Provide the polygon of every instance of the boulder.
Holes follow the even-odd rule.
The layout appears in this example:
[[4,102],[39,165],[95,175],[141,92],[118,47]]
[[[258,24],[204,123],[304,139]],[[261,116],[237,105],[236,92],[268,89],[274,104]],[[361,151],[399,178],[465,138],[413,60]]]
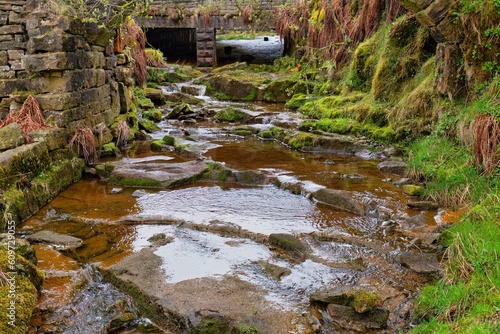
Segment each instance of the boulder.
[[155,105],[163,105],[166,101],[165,95],[163,93],[161,89],[150,88],[146,88],[144,89],[146,97],[150,99]]
[[349,192],[342,190],[324,188],[316,191],[312,194],[312,198],[319,202],[329,205],[337,209],[349,212],[354,214],[361,215],[365,215],[365,209],[363,205],[355,200]]
[[403,175],[405,172],[407,165],[405,162],[399,161],[382,161],[384,162],[379,163],[377,167],[382,172],[384,172],[396,174]]
[[173,93],[165,95],[165,100],[169,102],[180,103],[184,103],[196,105],[203,103],[204,101],[191,95],[179,92],[175,93]]
[[378,296],[371,292],[363,290],[359,290],[346,286],[338,286],[331,289],[317,291],[310,296],[310,302],[319,302],[329,304],[337,304],[347,306],[351,306],[359,313],[364,313],[375,309],[378,304]]
[[380,329],[386,326],[389,315],[389,311],[382,308],[377,308],[368,312],[362,313],[358,313],[353,307],[335,304],[329,304],[327,307],[327,311],[332,321],[344,328],[347,329],[360,332],[366,332],[371,329]]
[[403,191],[406,195],[413,196],[418,196],[422,195],[425,189],[424,187],[416,185],[408,184],[402,186]]
[[399,255],[398,260],[402,265],[420,274],[433,274],[440,273],[442,269],[442,266],[438,260],[436,254],[430,253],[412,253],[406,252]]
[[281,233],[275,234],[269,234],[269,243],[270,247],[278,248],[287,252],[302,259],[308,254],[309,250],[308,246],[299,239],[291,234]]
[[83,242],[81,239],[70,236],[57,233],[46,230],[42,230],[27,237],[28,240],[34,242],[49,244],[53,246],[57,249],[64,250],[72,250],[82,246]]

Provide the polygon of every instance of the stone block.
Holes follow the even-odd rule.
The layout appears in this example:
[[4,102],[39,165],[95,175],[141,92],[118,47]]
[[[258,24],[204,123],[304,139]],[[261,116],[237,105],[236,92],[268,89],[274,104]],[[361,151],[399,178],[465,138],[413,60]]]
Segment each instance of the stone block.
[[25,139],[21,130],[17,123],[12,123],[0,129],[0,151],[3,151],[17,147],[25,143]]
[[65,71],[63,76],[48,76],[33,78],[30,83],[30,90],[35,91],[39,93],[62,93],[71,92],[86,88],[86,82],[84,79],[84,73],[79,71]]
[[456,0],[435,0],[425,9],[415,14],[415,17],[423,27],[434,27],[438,25],[449,12],[456,3]]
[[64,32],[60,28],[56,28],[51,31],[47,33],[42,35],[36,36],[30,38],[27,44],[27,49],[29,53],[48,52],[66,51],[67,52],[75,52],[77,48],[77,42],[78,36],[68,34]]
[[52,151],[61,148],[65,147],[67,143],[65,134],[64,129],[58,128],[52,129],[41,129],[33,131],[28,134],[35,142],[41,142],[41,141],[45,142],[49,151]]
[[24,27],[21,25],[3,25],[5,26],[0,26],[0,35],[5,35],[20,34],[24,33]]
[[28,71],[33,73],[47,71],[62,70],[73,69],[77,68],[77,58],[74,53],[58,52],[54,52],[50,53],[38,54],[30,55],[26,55],[22,57],[22,61],[24,68]]
[[17,71],[22,70],[24,69],[22,65],[21,60],[15,60],[13,61],[9,61],[10,68],[13,70]]
[[6,14],[0,14],[0,26],[7,25],[8,19],[9,16]]
[[20,60],[24,54],[24,50],[8,50],[7,52],[9,61],[10,60]]
[[65,110],[76,107],[80,103],[79,99],[79,94],[75,92],[69,92],[71,93],[55,94],[43,94],[37,95],[37,99],[39,103],[42,110],[47,111],[60,111]]
[[16,72],[12,70],[2,70],[0,66],[0,79],[12,79],[16,78]]
[[6,40],[4,41],[0,41],[0,50],[6,50],[21,49],[25,49],[26,47],[26,42],[22,41],[10,40]]
[[5,97],[9,95],[15,91],[27,91],[26,86],[28,82],[26,79],[19,80],[17,79],[6,79],[0,81],[0,97]]
[[0,66],[4,66],[8,65],[8,55],[7,51],[3,50],[4,51],[0,51]]
[[11,11],[9,14],[9,24],[20,24],[24,23],[24,21],[23,17],[19,13],[15,11]]

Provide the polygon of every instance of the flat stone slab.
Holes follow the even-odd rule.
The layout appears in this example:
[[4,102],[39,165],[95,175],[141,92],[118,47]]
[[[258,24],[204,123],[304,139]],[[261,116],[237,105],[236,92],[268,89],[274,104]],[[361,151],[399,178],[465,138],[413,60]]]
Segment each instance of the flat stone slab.
[[407,165],[405,162],[399,161],[384,161],[380,163],[377,166],[380,171],[390,173],[401,175],[403,175],[405,172]]
[[111,177],[111,182],[131,186],[146,187],[144,186],[159,187],[168,187],[191,183],[199,180],[207,169],[206,163],[201,161],[191,161],[179,163],[161,162],[143,162],[141,159],[136,162],[132,159],[127,159],[127,162],[118,162],[114,164],[115,168],[112,172]]
[[403,253],[399,256],[399,262],[403,265],[407,267],[420,274],[433,274],[438,273],[442,270],[442,266],[438,260],[436,254],[426,253],[411,253],[407,252]]
[[[134,298],[139,300],[138,306],[141,312],[159,326],[170,333],[184,333],[191,332],[193,328],[202,324],[204,320],[216,317],[225,322],[245,324],[258,327],[261,333],[287,334],[296,329],[305,318],[296,312],[277,307],[273,302],[265,299],[266,292],[261,288],[232,275],[225,275],[221,277],[209,277],[189,279],[175,283],[168,283],[165,277],[169,275],[168,269],[162,270],[162,259],[154,253],[156,248],[144,248],[122,260],[118,263],[106,268],[101,268],[105,280],[125,291],[133,291]],[[258,313],[251,312],[258,309]]]
[[43,230],[38,232],[27,237],[29,241],[42,243],[49,244],[53,246],[58,249],[65,250],[70,250],[75,249],[82,246],[83,242],[81,239],[66,235],[60,234],[45,230]]
[[407,204],[409,208],[422,211],[427,211],[436,210],[439,208],[439,204],[435,202],[429,201],[416,201],[414,202],[408,202]]
[[343,190],[323,188],[316,191],[312,194],[312,198],[318,201],[331,206],[337,209],[349,212],[354,214],[361,215],[365,215],[365,209],[363,205],[355,200],[349,192]]

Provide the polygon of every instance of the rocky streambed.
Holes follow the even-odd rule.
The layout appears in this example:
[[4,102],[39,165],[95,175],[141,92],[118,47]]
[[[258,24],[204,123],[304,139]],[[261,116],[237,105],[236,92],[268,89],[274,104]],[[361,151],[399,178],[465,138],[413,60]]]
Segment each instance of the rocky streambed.
[[[202,103],[159,106],[162,111],[161,121],[149,140],[134,143],[120,158],[107,161],[88,172],[100,177],[84,179],[68,188],[23,225],[19,232],[35,242],[40,267],[47,275],[37,314],[32,322],[32,331],[78,333],[83,323],[92,323],[96,332],[232,333],[330,333],[334,332],[393,333],[406,330],[410,324],[414,300],[423,284],[440,273],[439,250],[435,243],[442,221],[442,212],[433,207],[408,207],[415,199],[403,192],[402,162],[387,161],[393,150],[373,146],[367,140],[328,135],[301,151],[289,149],[290,136],[297,133],[298,115],[283,109],[282,105],[221,102],[205,97],[199,85],[182,84],[163,89],[162,104],[172,95],[190,91]],[[229,110],[238,110],[238,120],[221,117]],[[265,131],[276,131],[271,140]],[[96,309],[97,300],[106,307]],[[283,135],[276,135],[278,125]]]

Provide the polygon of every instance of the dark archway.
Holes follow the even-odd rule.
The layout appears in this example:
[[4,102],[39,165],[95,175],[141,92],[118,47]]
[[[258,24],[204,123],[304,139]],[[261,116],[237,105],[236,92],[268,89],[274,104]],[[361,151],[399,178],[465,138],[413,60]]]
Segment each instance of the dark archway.
[[147,43],[151,46],[163,52],[164,57],[166,57],[168,62],[184,62],[196,64],[197,58],[197,44],[196,28],[148,28],[146,32]]

